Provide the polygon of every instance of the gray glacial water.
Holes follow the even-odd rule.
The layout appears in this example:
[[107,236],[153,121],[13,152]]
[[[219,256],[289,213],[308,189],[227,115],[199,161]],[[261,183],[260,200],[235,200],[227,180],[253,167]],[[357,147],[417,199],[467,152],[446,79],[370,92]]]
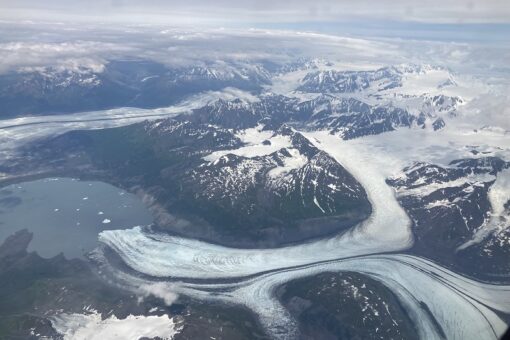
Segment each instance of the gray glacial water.
[[0,189],[0,243],[16,231],[25,228],[32,232],[34,236],[28,250],[35,251],[45,258],[52,257],[62,252],[68,258],[80,257],[97,246],[98,232],[111,229],[121,229],[138,225],[150,224],[152,220],[150,213],[137,197],[111,185],[105,183],[92,181],[83,181],[67,178],[49,178],[11,185]]

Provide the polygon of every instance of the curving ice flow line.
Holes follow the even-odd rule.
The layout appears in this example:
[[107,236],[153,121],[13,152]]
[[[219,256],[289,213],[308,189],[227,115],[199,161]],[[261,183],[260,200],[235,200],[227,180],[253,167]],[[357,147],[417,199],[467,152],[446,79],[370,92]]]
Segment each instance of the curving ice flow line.
[[186,112],[194,107],[188,106],[175,106],[171,107],[151,110],[135,108],[122,108],[107,110],[84,112],[80,113],[54,116],[40,116],[16,118],[4,120],[0,120],[0,143],[1,145],[0,154],[14,151],[25,143],[47,137],[60,135],[73,130],[87,130],[113,128],[147,120],[169,117]]
[[[506,330],[506,325],[493,310],[510,313],[510,286],[496,286],[473,281],[438,266],[426,260],[410,256],[400,255],[374,255],[370,256],[335,261],[331,263],[312,265],[311,267],[272,273],[255,278],[231,294],[236,297],[246,305],[265,315],[265,319],[284,320],[288,317],[284,312],[279,318],[269,312],[274,299],[272,293],[276,287],[296,278],[315,274],[326,271],[353,271],[367,275],[381,282],[391,289],[400,301],[417,327],[420,338],[427,339],[441,338],[443,334],[449,339],[496,339]],[[429,309],[430,314],[424,309],[424,305]],[[436,323],[440,325],[439,330]]]
[[152,120],[172,117],[181,114],[189,113],[193,110],[204,106],[210,102],[218,99],[225,95],[223,92],[204,92],[192,96],[174,105],[162,108],[146,109],[131,107],[123,107],[119,108],[84,112],[69,114],[38,116],[33,116],[5,119],[0,119],[0,161],[8,160],[15,152],[17,148],[28,142],[52,136],[57,136],[73,130],[84,130],[103,129],[123,126],[147,120]]
[[[100,235],[100,240],[116,251],[127,265],[136,271],[154,277],[144,279],[112,267],[98,249],[97,255],[102,269],[109,268],[108,272],[115,278],[115,283],[127,289],[144,294],[143,285],[173,278],[169,290],[197,299],[242,304],[254,310],[270,334],[279,339],[294,339],[297,333],[297,322],[274,296],[274,289],[289,281],[327,271],[353,271],[367,275],[381,282],[392,290],[413,321],[422,339],[496,339],[505,330],[505,324],[495,312],[510,313],[510,286],[492,285],[471,280],[424,259],[403,255],[379,255],[384,252],[403,250],[411,246],[413,241],[408,217],[397,202],[393,192],[385,183],[385,178],[402,165],[391,158],[374,157],[374,150],[364,150],[361,144],[345,142],[325,132],[304,133],[314,145],[327,152],[346,168],[366,190],[374,212],[369,219],[345,233],[328,239],[275,249],[236,249],[152,232],[146,228],[138,227],[127,230],[104,231]],[[163,117],[188,110],[189,107],[174,107],[167,110],[153,111],[126,108],[62,117],[26,118],[0,122],[0,157],[27,141],[76,129],[97,129],[123,125],[150,118]],[[214,283],[213,279],[228,279],[231,283]],[[212,280],[195,282],[203,278]]]
[[[421,339],[498,339],[505,330],[506,324],[495,312],[510,313],[510,286],[491,285],[466,278],[425,259],[407,255],[372,255],[331,261],[326,263],[310,264],[295,268],[288,268],[250,278],[241,279],[232,283],[213,283],[176,281],[171,284],[170,291],[196,299],[244,305],[254,311],[269,334],[278,339],[295,339],[298,331],[297,322],[275,297],[274,291],[280,286],[292,280],[325,272],[351,271],[364,274],[384,284],[395,294],[413,322]],[[122,287],[136,292],[143,286],[155,282],[148,279],[142,279],[114,268],[102,257],[102,270],[106,268],[115,278],[115,282],[122,283]]]
[[[507,325],[495,312],[510,313],[510,286],[491,285],[466,278],[425,259],[406,255],[383,255],[379,253],[404,249],[412,244],[409,219],[396,200],[393,191],[384,183],[390,172],[400,168],[401,164],[391,164],[391,159],[373,159],[371,150],[365,151],[326,133],[317,132],[305,134],[313,143],[337,159],[364,187],[372,204],[373,212],[370,218],[348,232],[329,239],[276,249],[237,249],[151,232],[148,228],[137,227],[127,230],[104,231],[100,235],[100,240],[116,251],[128,266],[157,280],[172,278],[172,291],[201,300],[212,300],[245,305],[257,314],[261,322],[273,337],[281,339],[294,339],[298,331],[297,322],[275,297],[274,289],[289,281],[327,271],[350,271],[362,273],[379,281],[392,290],[415,324],[421,339],[497,339],[504,331]],[[112,268],[117,278],[122,277],[125,285],[136,292],[138,285],[147,284],[152,280],[136,278]],[[213,279],[229,279],[234,283],[215,283],[211,280],[203,281],[189,280],[202,278]]]
[[262,272],[323,261],[368,254],[402,250],[411,246],[413,240],[410,228],[410,220],[395,198],[393,190],[385,183],[386,173],[379,171],[379,166],[367,152],[363,153],[346,145],[338,138],[325,133],[307,134],[313,142],[336,158],[360,183],[365,189],[372,206],[372,214],[368,219],[351,230],[335,237],[303,244],[273,249],[236,249],[185,238],[170,236],[163,233],[153,233],[139,226],[129,230],[110,230],[100,233],[99,240],[114,249],[130,267],[139,272],[149,275],[159,277],[208,278],[208,279],[247,276]]

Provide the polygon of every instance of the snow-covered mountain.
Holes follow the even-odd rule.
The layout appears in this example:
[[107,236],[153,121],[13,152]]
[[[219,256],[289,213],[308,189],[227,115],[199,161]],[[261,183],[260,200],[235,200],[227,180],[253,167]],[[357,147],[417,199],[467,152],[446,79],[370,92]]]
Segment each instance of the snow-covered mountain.
[[196,110],[193,115],[189,117],[190,120],[203,123],[208,122],[227,128],[241,129],[253,127],[262,124],[275,129],[282,124],[289,124],[307,129],[329,129],[339,134],[345,139],[351,139],[367,135],[373,135],[395,130],[399,128],[427,128],[433,130],[442,129],[446,124],[445,120],[451,116],[459,102],[454,98],[447,97],[437,98],[420,97],[421,109],[411,110],[396,106],[391,103],[384,103],[369,104],[357,98],[346,98],[325,94],[321,94],[309,100],[302,101],[296,98],[266,93],[256,102],[250,102],[239,99],[231,100],[225,100],[221,99]]
[[[416,250],[442,261],[449,260],[465,266],[474,273],[484,272],[487,277],[496,276],[508,270],[507,261],[503,260],[509,253],[507,238],[509,226],[508,216],[509,194],[498,189],[498,183],[506,183],[510,164],[498,157],[484,157],[453,160],[448,167],[419,162],[405,168],[402,172],[387,180],[388,184],[394,187],[399,201],[413,221],[413,232],[416,238]],[[487,268],[487,263],[491,263],[491,268]]]
[[[364,70],[344,70],[334,63],[319,59],[303,59],[285,63],[251,63],[230,62],[179,67],[136,61],[110,62],[102,69],[41,69],[0,76],[0,100],[9,114],[62,113],[128,105],[136,107],[64,115],[6,120],[0,128],[0,136],[6,161],[0,158],[0,179],[5,182],[20,178],[70,176],[106,182],[137,195],[150,211],[154,224],[100,233],[100,246],[88,255],[98,275],[88,275],[89,265],[74,274],[94,279],[87,284],[105,290],[96,280],[123,285],[126,304],[103,303],[102,293],[89,304],[100,305],[96,312],[80,315],[85,309],[52,316],[53,326],[62,334],[66,320],[92,320],[85,328],[137,320],[167,321],[160,313],[171,314],[184,338],[195,338],[193,326],[219,338],[243,339],[236,333],[225,336],[233,320],[247,329],[248,338],[255,334],[253,325],[260,324],[268,334],[292,338],[298,328],[292,317],[306,325],[313,318],[315,338],[328,334],[360,334],[371,337],[415,338],[416,328],[403,305],[418,313],[418,325],[428,319],[431,333],[441,339],[446,332],[462,339],[449,327],[465,320],[435,295],[442,288],[444,297],[459,297],[455,310],[468,310],[476,302],[508,311],[492,300],[492,294],[480,294],[480,282],[462,277],[466,275],[494,282],[508,281],[510,246],[510,156],[505,129],[454,129],[472,100],[460,79],[445,68],[422,65],[400,65]],[[19,266],[26,271],[44,265],[52,272],[65,273],[73,268],[62,255],[57,261],[42,259],[25,251],[32,234],[22,233],[13,238],[22,244],[7,247],[7,257],[0,255],[6,270]],[[492,330],[483,311],[475,307],[462,328]],[[259,318],[251,324],[240,320],[231,303],[252,309]],[[222,319],[208,301],[228,302],[230,314]],[[2,210],[16,203],[5,190]],[[118,314],[134,308],[138,317],[117,318]],[[45,335],[58,337],[51,327],[41,324]],[[174,303],[178,293],[188,297],[171,307],[160,305]],[[338,319],[357,326],[338,329]],[[68,280],[65,288],[58,288],[60,296],[68,296]],[[343,274],[312,275],[332,270]],[[73,297],[73,302],[82,299],[81,292]],[[61,307],[60,299],[48,305]],[[109,218],[102,223],[119,223]]]
[[369,89],[379,91],[384,91],[402,86],[403,79],[408,76],[424,74],[430,71],[438,70],[442,70],[442,68],[425,65],[409,65],[401,65],[385,67],[370,71],[349,71],[330,69],[315,71],[309,73],[301,80],[302,84],[298,89],[303,92],[322,93],[354,93]]
[[[320,232],[313,231],[316,220],[342,221],[339,225],[350,225],[369,213],[368,197],[357,181],[335,160],[315,146],[299,132],[326,131],[345,140],[386,134],[399,129],[424,131],[432,136],[455,120],[468,100],[462,97],[459,83],[449,69],[425,65],[395,65],[366,71],[348,71],[336,69],[336,64],[318,59],[303,59],[287,64],[242,64],[206,65],[171,69],[155,63],[118,62],[109,64],[100,72],[81,70],[77,75],[61,70],[37,76],[55,81],[49,90],[78,88],[101,92],[111,79],[116,79],[115,86],[128,87],[133,96],[129,103],[160,103],[177,97],[206,92],[191,99],[199,103],[170,118],[146,122],[112,130],[72,132],[35,146],[36,152],[30,150],[30,159],[45,164],[47,159],[62,168],[73,167],[99,173],[128,187],[135,183],[173,214],[195,225],[194,232],[180,228],[176,232],[191,236],[196,236],[246,245],[257,238],[265,246],[326,234],[333,222],[323,223]],[[404,170],[403,177],[390,179],[388,183],[395,187],[402,205],[416,222],[427,224],[418,228],[417,236],[426,229],[450,221],[456,228],[447,230],[453,243],[444,245],[449,253],[469,240],[487,217],[491,207],[487,200],[492,174],[479,173],[476,166],[464,171],[458,163],[445,167],[420,162]],[[279,93],[270,86],[283,74],[299,74],[297,85],[290,91]],[[14,160],[2,166],[2,172],[22,171],[26,164]],[[457,183],[457,189],[445,184],[448,190],[434,189],[439,181]],[[416,187],[421,181],[427,185],[424,195]],[[226,240],[224,226],[230,226],[231,241]],[[237,89],[225,97],[223,89],[228,86]],[[288,226],[300,231],[293,235]],[[275,244],[263,243],[272,239]]]
[[140,61],[112,61],[100,69],[80,68],[45,68],[25,69],[21,71],[0,75],[0,100],[3,104],[0,110],[0,115],[6,117],[31,114],[58,114],[127,106],[151,108],[171,105],[189,96],[205,91],[215,91],[230,87],[253,91],[270,82],[270,73],[260,65],[240,64],[210,65],[169,68],[159,63]]

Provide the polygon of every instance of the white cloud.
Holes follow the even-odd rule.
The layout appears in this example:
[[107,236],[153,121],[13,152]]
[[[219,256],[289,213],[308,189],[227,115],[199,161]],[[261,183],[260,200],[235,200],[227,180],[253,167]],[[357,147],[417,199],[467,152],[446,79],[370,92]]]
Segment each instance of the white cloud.
[[510,87],[501,87],[506,89],[506,94],[498,94],[491,92],[492,93],[482,95],[474,99],[464,111],[463,109],[463,116],[458,119],[459,123],[466,122],[472,125],[480,128],[484,127],[488,127],[501,129],[509,133],[510,131],[510,99],[507,94],[509,93]]
[[[30,71],[49,66],[58,70],[69,69],[76,71],[84,71],[101,72],[109,61],[123,59],[141,59],[154,61],[173,67],[208,64],[222,66],[226,63],[233,62],[249,67],[253,67],[253,62],[269,61],[277,63],[287,62],[300,57],[313,57],[340,58],[362,60],[372,60],[384,58],[393,60],[398,57],[398,46],[392,43],[342,37],[315,33],[278,30],[242,29],[200,29],[145,27],[118,26],[118,27],[62,25],[28,24],[0,24],[0,60],[0,74],[13,70]],[[11,37],[8,33],[14,28],[19,32]]]
[[20,42],[10,42],[0,43],[0,73],[11,70],[32,71],[45,66],[54,66],[57,70],[70,69],[78,72],[82,72],[86,69],[95,72],[102,72],[107,58],[116,54],[121,55],[128,52],[130,48],[110,43],[94,41],[45,42],[41,42],[19,41]]
[[50,66],[60,70],[68,69],[78,72],[101,72],[109,61],[131,59],[150,60],[172,67],[209,65],[222,67],[227,63],[235,63],[239,66],[250,67],[259,62],[285,63],[300,58],[322,58],[354,68],[366,65],[385,65],[405,63],[429,63],[448,67],[463,72],[491,73],[507,79],[510,72],[507,60],[510,56],[510,46],[503,44],[460,43],[418,40],[358,38],[302,31],[258,29],[240,29],[174,27],[151,25],[57,24],[32,23],[18,24],[0,22],[0,73],[16,70],[29,72]]
[[49,18],[66,21],[75,20],[123,21],[147,23],[152,22],[196,25],[197,24],[209,24],[255,22],[270,22],[274,23],[315,21],[320,22],[332,22],[341,20],[364,19],[451,23],[479,23],[510,22],[510,6],[506,0],[432,0],[428,1],[410,0],[360,0],[356,1],[344,0],[329,1],[325,0],[317,0],[312,2],[305,0],[277,1],[265,0],[220,0],[212,2],[206,0],[176,1],[152,0],[141,3],[135,0],[117,0],[113,1],[85,0],[72,1],[58,0],[42,3],[36,0],[19,0],[14,3],[8,0],[0,0],[0,12],[6,18],[34,19]]
[[168,306],[172,305],[178,298],[177,294],[173,292],[172,286],[170,283],[162,282],[157,283],[144,285],[140,286],[139,290],[143,297],[153,296],[162,299],[165,303]]

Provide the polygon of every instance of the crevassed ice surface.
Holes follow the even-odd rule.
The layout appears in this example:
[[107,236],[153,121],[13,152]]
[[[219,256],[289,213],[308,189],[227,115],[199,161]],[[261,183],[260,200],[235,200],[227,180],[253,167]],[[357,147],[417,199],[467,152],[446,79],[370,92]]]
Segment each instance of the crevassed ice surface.
[[[100,240],[113,248],[132,269],[150,276],[180,278],[171,285],[173,291],[200,299],[223,300],[243,304],[255,311],[271,334],[278,338],[292,338],[297,324],[273,295],[275,287],[291,280],[325,271],[356,271],[370,276],[386,285],[392,290],[413,319],[421,338],[428,339],[450,338],[457,339],[496,339],[504,332],[506,325],[494,311],[510,312],[510,287],[481,283],[464,277],[424,259],[403,255],[379,255],[383,252],[402,250],[411,246],[413,241],[409,219],[396,200],[394,192],[385,182],[385,178],[401,170],[418,151],[422,160],[446,164],[462,152],[462,145],[477,139],[488,141],[505,152],[508,136],[474,136],[466,131],[452,129],[434,138],[423,138],[423,144],[408,143],[421,132],[403,130],[381,136],[369,136],[350,141],[344,141],[326,132],[304,133],[314,144],[336,158],[365,188],[373,208],[373,216],[350,231],[332,238],[299,245],[273,249],[234,249],[198,241],[154,233],[141,227],[127,230],[104,231],[100,235]],[[236,283],[227,284],[201,283],[185,283],[190,278],[238,278]],[[126,282],[140,279],[126,278],[127,273],[116,273]],[[426,303],[434,320],[422,307],[420,302]],[[241,277],[258,274],[250,279]]]
[[[386,185],[385,179],[416,159],[445,165],[454,158],[466,156],[470,151],[464,147],[478,142],[482,149],[507,158],[510,136],[493,131],[475,131],[449,126],[432,136],[424,131],[405,129],[376,136],[369,136],[350,141],[344,141],[325,132],[304,133],[314,144],[336,158],[360,182],[367,192],[373,208],[373,214],[369,219],[344,234],[328,239],[275,249],[234,249],[192,240],[153,233],[141,227],[126,230],[104,231],[99,239],[113,248],[132,269],[151,276],[178,278],[168,289],[178,294],[189,295],[199,299],[213,299],[243,304],[255,311],[270,333],[279,338],[291,338],[295,322],[275,298],[273,292],[275,287],[293,279],[326,271],[357,271],[381,281],[395,293],[414,321],[422,338],[427,339],[441,338],[443,331],[448,338],[476,339],[497,338],[504,330],[505,324],[494,311],[510,312],[509,287],[481,283],[461,276],[423,259],[401,255],[379,255],[383,252],[403,250],[412,245],[410,221],[396,200],[393,190]],[[100,128],[127,124],[138,120],[140,112],[131,114],[125,109],[119,109],[107,124],[93,113],[72,117],[71,122],[53,121],[58,118],[30,118],[38,121],[29,122],[16,120],[4,121],[0,131],[3,152],[9,151],[25,141],[78,128]],[[150,279],[143,280],[125,273],[116,272],[117,277],[127,288],[140,293],[140,284],[154,284]],[[199,278],[236,278],[237,282],[226,285],[207,282],[190,284],[185,281]],[[489,198],[494,206],[499,201],[497,189],[505,186],[504,173]],[[419,305],[420,300],[427,304],[434,318],[441,326],[441,332]],[[155,117],[175,114],[190,109],[186,106],[155,113]],[[32,123],[36,124],[42,129],[33,129]],[[249,275],[256,275],[249,279],[241,278]]]
[[149,234],[139,227],[128,230],[105,231],[100,234],[100,240],[111,247],[134,269],[145,274],[162,277],[168,276],[194,278],[218,278],[244,276],[260,272],[321,261],[376,252],[393,251],[408,248],[412,243],[412,236],[409,219],[396,200],[393,191],[385,182],[385,174],[377,170],[379,166],[369,153],[345,146],[346,142],[342,142],[336,137],[323,132],[309,135],[320,147],[328,150],[361,184],[367,192],[373,211],[369,219],[348,232],[330,239],[275,249],[263,249],[241,250],[163,234]]

